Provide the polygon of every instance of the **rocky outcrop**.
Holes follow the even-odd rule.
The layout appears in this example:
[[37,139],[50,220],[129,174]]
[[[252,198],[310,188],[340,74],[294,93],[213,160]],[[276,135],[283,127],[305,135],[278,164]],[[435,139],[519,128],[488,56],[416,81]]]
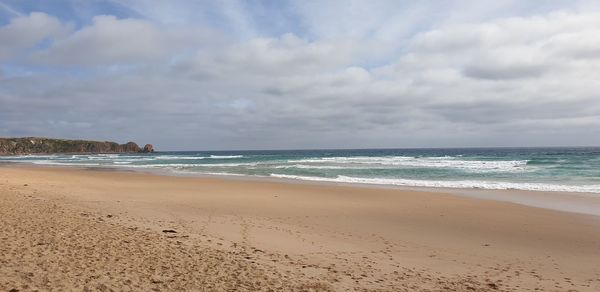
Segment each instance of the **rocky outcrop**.
[[115,142],[103,141],[69,140],[31,137],[30,137],[25,138],[0,138],[0,155],[40,154],[65,153],[125,153],[150,152],[154,151],[152,145],[148,144],[142,150],[135,142],[129,142],[125,144],[119,144]]
[[151,144],[146,144],[142,150],[141,152],[144,153],[152,153],[154,152],[153,145]]

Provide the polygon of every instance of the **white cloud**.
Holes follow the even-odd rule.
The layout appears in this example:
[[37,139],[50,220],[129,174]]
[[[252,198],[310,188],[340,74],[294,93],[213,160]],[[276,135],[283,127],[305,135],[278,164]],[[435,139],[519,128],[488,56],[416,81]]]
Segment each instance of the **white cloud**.
[[[264,148],[347,147],[535,145],[540,143],[563,144],[567,137],[572,144],[598,144],[600,120],[600,31],[600,15],[593,12],[552,12],[530,16],[504,17],[457,23],[461,17],[438,21],[441,25],[415,33],[418,25],[405,29],[391,18],[396,12],[361,2],[348,5],[343,15],[370,11],[382,14],[382,19],[347,19],[338,26],[318,29],[336,19],[324,20],[319,13],[305,18],[314,32],[312,37],[289,34],[248,38],[217,34],[203,26],[186,26],[140,19],[120,19],[110,16],[96,16],[91,24],[65,35],[40,33],[54,38],[50,46],[32,53],[29,65],[72,66],[84,71],[102,65],[113,66],[141,64],[129,70],[108,70],[84,79],[39,74],[33,77],[0,78],[1,118],[10,126],[0,131],[0,135],[19,128],[25,134],[90,135],[108,139],[117,131],[122,139],[154,140],[161,148]],[[15,42],[30,45],[41,39],[34,31]],[[16,31],[12,23],[0,31]],[[412,19],[423,19],[423,8]],[[81,125],[68,131],[64,125]],[[59,21],[54,27],[64,28]]]
[[204,29],[187,30],[172,26],[158,25],[147,20],[135,19],[118,19],[113,16],[102,15],[94,17],[91,25],[81,28],[65,38],[57,39],[48,50],[38,52],[32,56],[34,61],[62,66],[108,65],[119,64],[151,63],[163,61],[187,50],[196,50],[204,46],[211,46],[215,44],[206,44],[209,40],[218,44],[222,42],[216,35],[209,31]]
[[17,58],[22,55],[24,50],[28,50],[33,48],[41,42],[48,38],[58,37],[67,33],[70,29],[70,25],[61,23],[57,18],[40,12],[35,12],[25,16],[20,16],[11,19],[10,23],[0,28],[0,60],[9,60],[13,58]]
[[319,74],[351,66],[359,57],[365,53],[365,47],[355,43],[339,41],[335,42],[310,42],[291,34],[286,34],[278,38],[255,38],[243,43],[234,43],[221,49],[207,52],[202,50],[192,59],[184,60],[178,64],[177,68],[199,76],[210,76],[223,78],[242,77],[251,78],[262,77],[269,78],[286,76]]

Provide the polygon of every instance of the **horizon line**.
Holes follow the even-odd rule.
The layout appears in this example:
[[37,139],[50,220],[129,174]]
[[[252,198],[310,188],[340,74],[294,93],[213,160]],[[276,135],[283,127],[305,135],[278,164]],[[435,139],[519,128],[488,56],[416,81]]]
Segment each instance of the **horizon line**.
[[553,148],[557,149],[564,148],[600,148],[600,144],[596,146],[481,146],[437,147],[409,147],[387,148],[389,147],[381,148],[311,148],[289,149],[247,149],[213,150],[163,150],[155,151],[155,153],[164,152],[228,152],[251,151],[309,151],[324,150],[339,151],[346,150],[344,151],[361,150],[424,150],[447,149],[523,149],[546,148]]

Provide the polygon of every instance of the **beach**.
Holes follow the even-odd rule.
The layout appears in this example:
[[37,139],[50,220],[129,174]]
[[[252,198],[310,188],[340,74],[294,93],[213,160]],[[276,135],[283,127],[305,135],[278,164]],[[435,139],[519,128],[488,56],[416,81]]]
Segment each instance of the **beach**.
[[196,177],[183,177],[92,169],[3,165],[0,171],[0,291],[111,290],[303,291],[600,291],[600,216],[554,210],[434,191],[311,183]]

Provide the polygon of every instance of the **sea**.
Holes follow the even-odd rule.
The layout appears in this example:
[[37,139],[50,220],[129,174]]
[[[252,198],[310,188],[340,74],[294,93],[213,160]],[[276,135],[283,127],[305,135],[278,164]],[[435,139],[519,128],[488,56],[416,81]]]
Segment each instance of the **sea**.
[[437,149],[371,149],[349,150],[280,150],[258,151],[204,151],[158,152],[146,154],[21,155],[0,157],[1,162],[93,168],[107,168],[157,172],[171,175],[204,176],[208,175],[235,176],[325,182],[414,187],[513,190],[522,190],[600,194],[600,147],[567,147],[563,148],[463,148]]

